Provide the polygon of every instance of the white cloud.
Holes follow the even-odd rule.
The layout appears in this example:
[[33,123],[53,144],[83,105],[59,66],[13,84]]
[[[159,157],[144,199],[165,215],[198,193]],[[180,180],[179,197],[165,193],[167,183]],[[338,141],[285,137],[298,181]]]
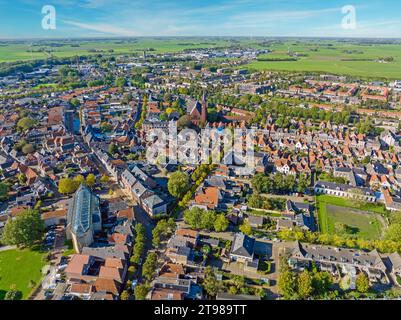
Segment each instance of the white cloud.
[[104,23],[84,23],[75,21],[67,20],[63,20],[64,23],[82,29],[94,31],[101,33],[118,36],[138,36],[138,33],[132,30],[120,27],[116,27],[116,26]]

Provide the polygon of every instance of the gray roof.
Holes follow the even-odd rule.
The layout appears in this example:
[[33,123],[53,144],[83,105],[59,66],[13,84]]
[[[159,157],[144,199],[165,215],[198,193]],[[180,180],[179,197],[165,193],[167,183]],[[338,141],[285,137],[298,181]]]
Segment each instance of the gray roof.
[[68,223],[71,223],[73,229],[75,233],[84,233],[88,231],[92,226],[92,222],[100,222],[94,220],[97,216],[93,214],[99,211],[99,202],[98,198],[94,195],[92,193],[88,187],[82,184],[76,192],[71,200],[71,205],[69,206],[68,217]]
[[358,267],[363,267],[373,269],[385,270],[386,268],[380,256],[376,250],[369,252],[358,250],[335,247],[309,244],[302,244],[297,241],[294,246],[294,249],[292,253],[293,258],[330,263],[338,263],[349,264]]
[[104,259],[109,258],[116,258],[120,259],[125,260],[128,258],[128,254],[121,250],[117,250],[115,246],[104,246],[102,247],[84,247],[82,250],[82,254],[86,255],[90,255],[96,257]]
[[389,257],[392,267],[392,269],[393,271],[398,270],[399,273],[401,269],[401,258],[400,254],[396,253],[394,253],[389,256]]
[[235,234],[231,249],[231,254],[232,254],[244,257],[251,258],[253,257],[255,241],[255,239],[241,233],[236,233],[238,234]]
[[345,184],[335,183],[336,182],[317,181],[315,185],[315,188],[320,188],[324,189],[337,190],[345,192],[348,192],[353,189],[357,189],[361,191],[364,194],[362,195],[375,196],[375,192],[372,189],[360,187],[356,187]]

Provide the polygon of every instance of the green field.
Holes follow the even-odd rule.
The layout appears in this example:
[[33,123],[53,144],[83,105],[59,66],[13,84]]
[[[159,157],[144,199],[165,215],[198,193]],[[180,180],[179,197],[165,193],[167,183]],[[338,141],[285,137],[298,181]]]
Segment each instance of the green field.
[[[361,77],[378,78],[401,79],[401,45],[397,44],[362,44],[346,43],[334,41],[330,42],[326,41],[319,44],[312,42],[291,42],[275,44],[269,47],[272,53],[258,57],[261,59],[273,59],[294,58],[289,53],[295,54],[296,53],[300,54],[297,61],[256,61],[248,65],[249,69],[261,70],[284,71],[309,72],[315,72],[328,73]],[[380,58],[393,58],[394,61],[387,63],[382,63],[376,62]],[[365,61],[355,61],[357,60],[367,60]]]
[[383,220],[380,214],[385,212],[383,207],[370,204],[359,206],[347,199],[338,198],[327,196],[318,196],[317,201],[318,217],[320,230],[322,233],[333,234],[337,234],[336,225],[338,222],[348,226],[352,231],[351,235],[370,240],[377,239],[381,237],[383,226]]
[[16,290],[21,291],[23,295],[23,299],[27,299],[33,289],[29,285],[31,280],[38,284],[40,282],[42,275],[41,270],[45,264],[42,259],[43,253],[37,251],[23,250],[8,250],[0,252],[0,300],[3,300],[6,293],[11,287],[15,287]]
[[[227,47],[233,44],[231,41],[219,39],[205,39],[201,38],[191,39],[158,38],[152,39],[142,38],[144,39],[130,40],[93,40],[71,41],[64,40],[54,41],[24,42],[12,43],[14,42],[0,42],[0,63],[5,62],[29,60],[50,58],[48,57],[59,57],[57,58],[72,57],[78,55],[111,54],[128,54],[141,53],[145,50],[151,49],[151,53],[161,53],[182,51],[186,49],[222,47]],[[99,52],[91,52],[96,49]],[[113,49],[113,53],[108,51]],[[44,52],[37,52],[40,50]]]
[[[273,53],[259,56],[259,59],[294,59],[294,55],[298,53],[297,61],[256,61],[245,66],[252,70],[261,70],[329,73],[359,77],[376,78],[401,79],[401,43],[388,44],[352,41],[324,40],[276,40],[237,38],[238,39],[212,38],[204,38],[150,38],[95,40],[44,40],[31,42],[25,41],[12,42],[0,41],[0,62],[22,61],[55,57],[64,58],[62,57],[84,56],[97,54],[110,55],[128,55],[141,53],[145,50],[155,53],[178,52],[186,49],[226,47],[239,47],[269,50]],[[378,58],[392,58],[393,61],[386,63],[378,63]]]

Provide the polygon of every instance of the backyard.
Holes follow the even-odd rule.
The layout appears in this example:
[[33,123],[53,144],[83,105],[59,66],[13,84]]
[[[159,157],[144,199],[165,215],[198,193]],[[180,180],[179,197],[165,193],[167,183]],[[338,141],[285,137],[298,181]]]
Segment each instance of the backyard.
[[6,293],[11,288],[22,292],[22,298],[27,299],[32,291],[40,282],[42,275],[41,271],[45,264],[46,264],[43,259],[44,254],[40,251],[22,250],[8,250],[0,252],[0,300],[3,300]]
[[385,219],[380,215],[385,213],[385,210],[382,206],[373,204],[359,204],[346,199],[327,196],[318,196],[317,199],[318,217],[320,230],[323,233],[343,235],[350,235],[365,239],[372,240],[381,238],[382,230],[385,225]]

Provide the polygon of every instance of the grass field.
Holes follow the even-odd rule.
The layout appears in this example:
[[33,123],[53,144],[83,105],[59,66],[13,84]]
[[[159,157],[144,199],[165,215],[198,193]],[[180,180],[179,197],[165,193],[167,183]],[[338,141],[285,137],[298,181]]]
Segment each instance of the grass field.
[[9,250],[0,252],[0,300],[3,300],[6,293],[11,287],[15,287],[16,290],[21,291],[23,295],[23,299],[27,299],[33,289],[29,285],[31,280],[38,284],[42,278],[41,270],[45,264],[42,260],[43,253],[37,251],[21,250]]
[[338,198],[327,196],[317,196],[317,202],[318,216],[320,231],[323,233],[334,234],[338,233],[335,227],[336,223],[341,223],[346,225],[353,229],[352,235],[366,239],[378,239],[381,237],[383,225],[382,220],[379,214],[385,212],[383,207],[370,204],[363,205],[359,207],[347,199]]
[[[26,42],[17,43],[7,42],[0,42],[0,62],[5,62],[40,59],[44,59],[52,56],[61,58],[66,57],[72,57],[77,55],[110,54],[126,54],[141,53],[145,50],[153,49],[150,51],[156,53],[175,52],[182,51],[186,49],[201,48],[226,47],[233,43],[228,40],[195,38],[197,39],[178,39],[160,38],[151,39],[143,38],[145,39],[120,40],[116,39],[110,40],[93,40],[71,41],[64,40],[54,41]],[[38,52],[40,50],[45,52]],[[99,52],[92,52],[96,50]]]
[[[361,77],[376,78],[401,79],[401,45],[379,44],[360,44],[346,43],[334,41],[329,42],[327,41],[317,44],[316,42],[290,42],[275,44],[268,48],[273,52],[259,57],[264,58],[275,59],[292,58],[288,53],[299,53],[298,61],[256,61],[248,65],[248,69],[281,71],[320,72]],[[391,58],[395,60],[386,64],[376,61],[380,58]]]
[[[5,62],[25,60],[44,59],[50,57],[72,57],[77,55],[110,54],[132,54],[151,49],[154,53],[177,52],[187,49],[237,46],[261,49],[269,49],[273,53],[261,56],[259,58],[280,59],[293,58],[288,53],[299,53],[298,61],[256,61],[248,65],[248,69],[260,70],[320,72],[354,76],[359,77],[401,79],[401,44],[383,44],[373,43],[341,42],[337,40],[279,40],[267,42],[263,39],[250,39],[244,38],[232,39],[200,37],[196,38],[149,38],[127,39],[93,40],[74,41],[70,40],[44,40],[33,42],[24,41],[14,42],[0,42],[0,63]],[[388,63],[378,63],[376,59],[391,57],[395,61]]]

